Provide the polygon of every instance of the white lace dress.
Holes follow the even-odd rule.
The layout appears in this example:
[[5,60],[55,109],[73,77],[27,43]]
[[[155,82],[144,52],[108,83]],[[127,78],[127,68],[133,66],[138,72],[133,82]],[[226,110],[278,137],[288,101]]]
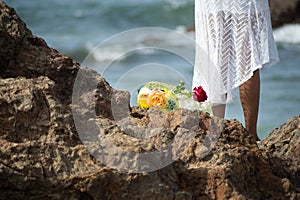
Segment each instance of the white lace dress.
[[232,102],[233,98],[238,97],[238,87],[252,76],[254,71],[261,68],[270,66],[279,61],[276,45],[274,41],[272,30],[268,0],[195,0],[195,15],[196,37],[196,58],[194,70],[193,87],[200,85],[206,90],[209,100],[212,104],[219,104]]

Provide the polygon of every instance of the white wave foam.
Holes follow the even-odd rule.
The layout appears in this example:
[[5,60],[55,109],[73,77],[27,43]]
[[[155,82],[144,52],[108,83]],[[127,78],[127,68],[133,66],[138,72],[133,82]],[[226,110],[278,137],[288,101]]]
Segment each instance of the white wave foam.
[[186,5],[188,3],[194,2],[190,0],[166,0],[166,2],[170,3],[171,6],[176,9],[177,8],[181,6]]
[[115,60],[117,58],[119,59],[117,60],[122,60],[126,58],[127,56],[128,55],[124,54],[125,51],[123,46],[119,45],[113,45],[115,46],[105,47],[107,48],[95,49],[92,53],[94,54],[92,54],[95,60],[99,62],[107,62]]
[[128,52],[129,49],[134,49],[136,53],[146,55],[150,55],[156,53],[156,50],[162,49],[162,50],[168,47],[172,47],[180,49],[183,49],[183,51],[193,51],[191,43],[193,42],[194,34],[189,32],[186,32],[184,26],[179,26],[176,30],[167,32],[161,32],[159,28],[157,31],[149,32],[142,32],[138,30],[136,35],[132,35],[124,34],[120,38],[114,39],[110,42],[105,42],[107,44],[94,48],[92,43],[86,44],[86,48],[91,52],[90,56],[92,56],[93,60],[100,62],[106,62],[113,61],[117,58],[118,61],[125,59],[134,52]]
[[287,24],[289,25],[285,25],[279,28],[274,30],[274,38],[276,41],[277,42],[285,43],[296,44],[300,44],[300,24]]

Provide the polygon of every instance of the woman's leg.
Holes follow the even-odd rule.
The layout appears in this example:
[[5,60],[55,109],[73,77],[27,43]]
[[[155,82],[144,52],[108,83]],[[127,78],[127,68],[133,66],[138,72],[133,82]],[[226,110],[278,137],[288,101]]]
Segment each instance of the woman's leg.
[[225,116],[225,114],[226,104],[219,104],[221,105],[212,106],[213,116],[219,117],[220,118],[224,118]]
[[251,78],[244,83],[240,86],[240,97],[243,110],[244,114],[245,124],[247,129],[253,136],[256,140],[260,140],[259,139],[257,135],[257,123],[259,107],[260,95],[260,79],[259,70],[256,70]]

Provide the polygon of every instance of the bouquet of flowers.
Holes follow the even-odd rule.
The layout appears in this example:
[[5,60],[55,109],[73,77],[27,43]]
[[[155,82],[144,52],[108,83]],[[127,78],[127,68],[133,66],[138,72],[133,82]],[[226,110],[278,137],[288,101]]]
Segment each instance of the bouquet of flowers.
[[201,86],[195,88],[191,91],[185,89],[185,82],[181,81],[177,86],[175,86],[161,82],[149,82],[139,89],[138,93],[137,102],[139,107],[143,109],[148,109],[152,107],[167,111],[174,110],[179,108],[183,108],[191,110],[200,110],[211,113],[210,106],[209,102],[206,101],[207,97],[206,93]]

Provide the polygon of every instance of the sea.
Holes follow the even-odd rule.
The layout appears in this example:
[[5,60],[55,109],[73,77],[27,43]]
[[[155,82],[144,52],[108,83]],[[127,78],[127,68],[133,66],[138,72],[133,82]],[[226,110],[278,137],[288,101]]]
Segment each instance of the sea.
[[[135,107],[137,91],[144,83],[151,81],[160,81],[175,85],[182,80],[186,83],[186,87],[190,90],[193,72],[194,44],[194,33],[187,31],[194,24],[194,5],[193,0],[86,0],[32,0],[28,1],[20,0],[4,0],[9,6],[13,7],[25,22],[33,34],[43,38],[49,45],[63,54],[70,56],[82,65],[95,69],[100,74],[116,89],[125,90],[131,92],[131,105]],[[290,118],[300,115],[300,24],[288,24],[273,30],[281,61],[270,68],[261,71],[261,97],[258,126],[259,137],[263,139],[269,135],[271,131],[285,122]],[[239,98],[234,103],[227,105],[226,118],[239,120],[243,123],[243,114]]]

